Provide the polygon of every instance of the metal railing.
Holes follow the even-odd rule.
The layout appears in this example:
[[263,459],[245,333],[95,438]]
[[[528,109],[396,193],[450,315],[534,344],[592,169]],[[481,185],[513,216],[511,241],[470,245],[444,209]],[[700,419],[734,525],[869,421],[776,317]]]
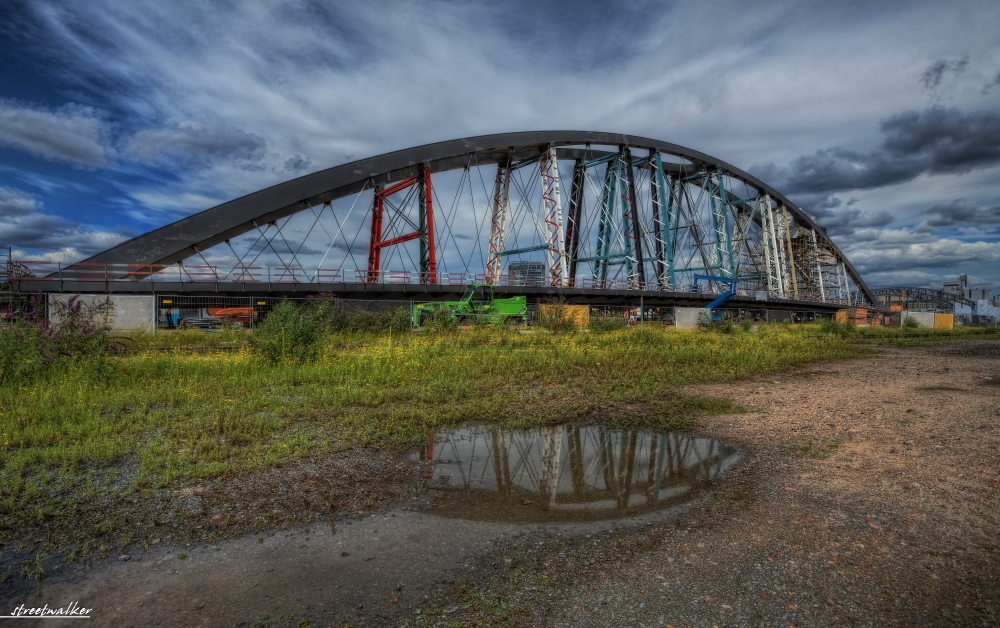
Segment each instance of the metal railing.
[[[348,284],[423,285],[428,283],[422,273],[406,270],[381,270],[325,268],[312,269],[284,266],[244,266],[128,264],[111,264],[80,262],[65,266],[58,262],[19,260],[9,263],[11,279],[18,281],[101,282],[212,283],[275,284]],[[638,282],[622,279],[601,281],[591,279],[569,280],[560,286],[552,286],[544,279],[503,276],[497,285],[502,287],[555,288],[607,291],[629,291],[667,293],[683,296],[715,296],[726,290],[696,285],[679,285],[669,289],[654,282]],[[740,288],[736,296],[759,301],[793,300],[846,305],[859,305],[850,299],[832,298],[821,299],[808,294],[790,300],[770,292]],[[477,283],[489,283],[485,273],[438,273],[437,285],[460,286]]]

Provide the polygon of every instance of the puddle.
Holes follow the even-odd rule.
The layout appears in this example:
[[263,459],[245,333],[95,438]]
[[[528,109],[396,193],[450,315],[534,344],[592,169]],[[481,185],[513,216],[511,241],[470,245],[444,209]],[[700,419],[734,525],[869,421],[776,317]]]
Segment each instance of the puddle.
[[699,489],[726,473],[742,456],[739,450],[722,442],[675,432],[661,433],[593,427],[559,426],[527,430],[470,427],[431,435],[414,457],[428,461],[425,478],[437,496],[427,513],[483,521],[526,522],[596,521],[631,517],[672,507],[692,498]]
[[314,625],[376,624],[401,625],[412,619],[416,610],[431,610],[443,584],[460,582],[477,570],[498,570],[495,551],[523,535],[578,535],[600,533],[626,517],[635,525],[674,518],[701,487],[728,471],[741,457],[739,450],[718,441],[681,434],[561,426],[527,431],[468,428],[433,435],[416,457],[429,462],[423,470],[436,496],[425,509],[388,511],[341,525],[309,525],[205,545],[178,547],[154,546],[126,561],[100,561],[91,568],[72,564],[46,577],[42,603],[33,582],[25,580],[0,587],[0,607],[60,605],[72,599],[95,611],[89,623],[98,626],[138,625],[167,628],[179,625],[265,625],[303,619]]

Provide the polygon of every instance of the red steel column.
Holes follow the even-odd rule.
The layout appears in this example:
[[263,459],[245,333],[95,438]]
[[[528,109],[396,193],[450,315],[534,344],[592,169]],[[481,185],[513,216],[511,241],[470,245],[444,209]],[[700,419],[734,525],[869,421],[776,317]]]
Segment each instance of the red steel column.
[[367,283],[377,282],[379,278],[380,268],[380,257],[382,237],[382,221],[384,210],[384,198],[381,190],[377,190],[374,197],[369,257],[368,264],[368,271],[366,279]]
[[433,193],[431,175],[429,167],[425,166],[421,169],[422,195],[424,215],[424,233],[421,238],[422,249],[421,256],[421,266],[422,282],[430,284],[438,284],[438,278],[433,203]]

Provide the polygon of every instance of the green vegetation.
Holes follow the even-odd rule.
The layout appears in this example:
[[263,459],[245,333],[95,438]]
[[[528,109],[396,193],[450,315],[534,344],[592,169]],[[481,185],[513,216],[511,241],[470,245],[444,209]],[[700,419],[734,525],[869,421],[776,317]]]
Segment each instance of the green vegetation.
[[0,386],[23,386],[60,370],[67,361],[97,380],[106,378],[114,373],[112,357],[124,349],[126,343],[108,333],[107,322],[113,311],[113,305],[108,301],[92,305],[74,297],[66,302],[60,301],[54,302],[52,312],[53,324],[47,324],[37,311],[28,312],[27,317],[3,329],[0,335]]
[[835,335],[855,343],[866,343],[893,344],[955,339],[966,339],[1000,337],[1000,329],[977,327],[958,327],[948,330],[908,325],[898,328],[876,326],[856,327],[853,322],[839,323],[825,318],[812,327],[825,335]]
[[[2,477],[3,499],[22,503],[54,477],[68,477],[84,469],[105,468],[130,459],[138,464],[135,482],[158,484],[180,477],[206,477],[357,445],[405,447],[430,430],[466,420],[531,425],[578,419],[612,404],[643,404],[652,421],[726,410],[726,405],[682,396],[671,389],[686,383],[729,380],[813,360],[854,356],[858,352],[836,337],[810,338],[804,329],[763,327],[759,332],[721,335],[653,329],[587,334],[524,333],[503,327],[475,328],[459,333],[351,334],[305,335],[310,348],[288,351],[289,341],[303,323],[299,314],[279,311],[274,329],[263,328],[252,345],[242,340],[238,351],[186,352],[135,352],[118,359],[116,376],[96,379],[86,363],[66,362],[32,382],[0,387],[0,441],[5,447]],[[284,355],[272,346],[281,343],[281,329],[288,329]],[[135,338],[134,345],[152,345],[148,338]]]
[[[281,304],[253,334],[238,330],[218,332],[163,332],[117,339],[91,324],[100,311],[70,316],[62,332],[25,325],[0,330],[0,408],[0,538],[9,537],[26,518],[35,522],[65,517],[64,499],[95,490],[127,491],[167,485],[177,479],[214,477],[281,464],[357,446],[405,448],[438,428],[470,421],[526,427],[581,419],[652,428],[672,428],[688,424],[693,417],[735,410],[728,401],[685,396],[676,387],[699,382],[728,381],[811,362],[862,355],[855,341],[870,332],[858,329],[846,335],[817,326],[738,325],[724,333],[671,330],[649,325],[642,329],[612,329],[599,333],[525,331],[503,326],[476,326],[461,332],[446,324],[416,333],[407,331],[399,312],[380,313],[368,323],[381,331],[365,332],[333,302],[318,301],[310,308]],[[51,340],[62,352],[48,354],[49,346],[15,336],[30,332]],[[893,330],[876,330],[875,338],[890,339]],[[43,366],[22,370],[22,360]]]

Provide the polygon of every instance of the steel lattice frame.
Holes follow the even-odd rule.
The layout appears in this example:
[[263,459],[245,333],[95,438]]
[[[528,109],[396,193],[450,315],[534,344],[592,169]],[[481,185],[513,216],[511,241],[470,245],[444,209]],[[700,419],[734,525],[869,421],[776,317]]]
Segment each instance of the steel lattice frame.
[[966,306],[974,311],[977,305],[975,301],[953,293],[933,289],[914,287],[877,288],[872,291],[878,303],[886,305],[897,304],[903,305],[907,309],[923,309],[949,312],[953,310],[956,304]]
[[[489,225],[489,236],[477,245],[485,251],[478,276],[488,283],[499,284],[509,262],[544,254],[547,284],[557,287],[578,287],[585,282],[598,289],[616,275],[630,290],[688,291],[695,273],[739,280],[742,290],[779,298],[849,304],[877,301],[848,259],[810,216],[776,190],[747,173],[708,155],[659,140],[609,133],[573,131],[541,131],[482,136],[427,145],[369,158],[307,175],[214,207],[137,237],[63,270],[68,273],[94,264],[147,266],[151,272],[204,254],[210,247],[228,245],[238,236],[259,232],[257,240],[274,252],[291,280],[304,273],[296,250],[286,240],[278,221],[309,211],[319,222],[328,207],[340,230],[333,234],[320,224],[333,245],[345,227],[330,203],[343,198],[373,190],[367,268],[357,270],[360,282],[387,281],[381,251],[419,239],[420,250],[410,271],[424,284],[447,283],[439,269],[442,251],[451,237],[454,252],[465,259],[454,233],[443,233],[462,205],[458,196],[450,208],[437,197],[431,176],[450,171],[495,168],[487,177],[495,181],[488,207],[482,209],[481,225]],[[228,280],[238,280],[250,254],[238,255]],[[142,271],[116,271],[114,279],[143,280]],[[408,217],[402,209],[407,202],[419,208],[417,217]],[[385,233],[387,226],[412,225],[408,232]],[[569,172],[572,161],[570,186],[560,181],[560,170]],[[389,198],[396,193],[406,197],[397,203]],[[275,242],[287,247],[283,257]]]

